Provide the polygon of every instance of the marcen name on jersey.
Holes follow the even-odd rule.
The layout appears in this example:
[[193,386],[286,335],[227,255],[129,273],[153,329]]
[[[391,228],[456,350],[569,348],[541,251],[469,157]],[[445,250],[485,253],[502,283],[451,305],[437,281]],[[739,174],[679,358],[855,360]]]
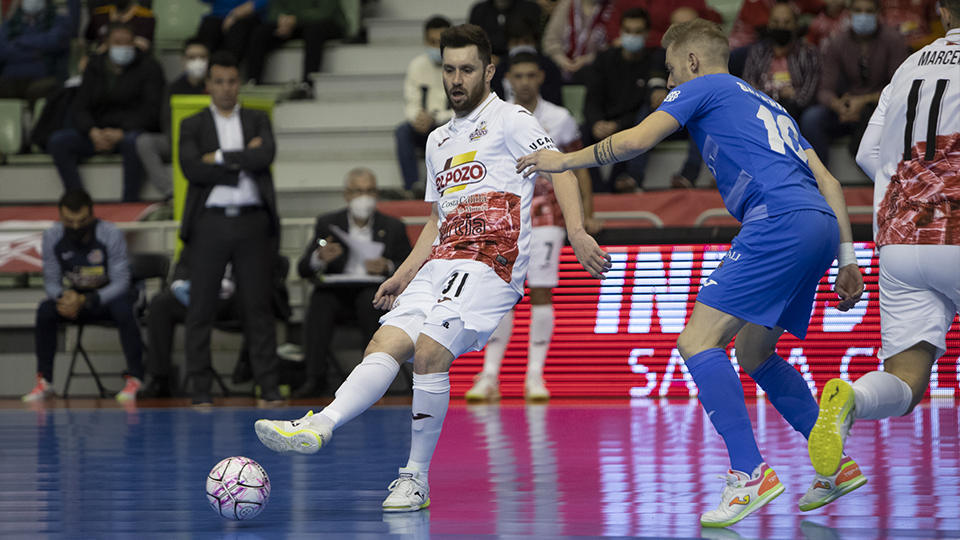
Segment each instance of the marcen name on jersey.
[[467,259],[479,261],[491,267],[498,276],[522,294],[528,259],[531,222],[530,211],[534,188],[534,178],[524,179],[516,170],[516,159],[540,149],[556,150],[556,146],[536,119],[523,107],[505,103],[492,92],[469,116],[453,119],[430,134],[425,148],[428,177],[425,201],[438,203],[440,217],[438,238],[433,246],[430,259]]

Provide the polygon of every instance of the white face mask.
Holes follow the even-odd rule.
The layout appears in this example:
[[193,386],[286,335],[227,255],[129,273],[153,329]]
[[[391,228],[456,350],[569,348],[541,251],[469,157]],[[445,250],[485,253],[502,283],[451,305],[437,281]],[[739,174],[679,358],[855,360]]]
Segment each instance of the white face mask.
[[46,0],[22,0],[21,4],[21,8],[25,14],[30,15],[34,15],[43,11],[46,6]]
[[185,71],[189,78],[196,80],[204,78],[206,74],[208,66],[208,62],[207,59],[201,58],[195,58],[185,62],[184,67]]
[[370,195],[362,195],[351,199],[348,203],[348,208],[350,213],[356,220],[365,221],[369,219],[373,213],[376,206],[377,201],[375,197]]
[[111,60],[114,63],[119,66],[127,66],[134,61],[136,53],[134,46],[122,46],[114,45],[109,48],[109,56]]
[[425,52],[432,62],[438,65],[442,64],[442,55],[441,51],[439,47],[425,47]]

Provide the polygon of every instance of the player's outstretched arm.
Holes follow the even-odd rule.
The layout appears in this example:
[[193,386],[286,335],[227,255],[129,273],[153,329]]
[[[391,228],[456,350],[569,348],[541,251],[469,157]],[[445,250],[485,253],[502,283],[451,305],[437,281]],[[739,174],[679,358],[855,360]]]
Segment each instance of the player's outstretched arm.
[[854,307],[861,297],[864,290],[863,279],[859,269],[853,248],[853,242],[852,231],[842,189],[839,183],[821,162],[814,150],[806,149],[808,163],[817,181],[819,190],[835,213],[837,217],[840,233],[840,252],[838,256],[838,273],[834,288],[840,299],[837,308],[842,311],[846,311]]
[[542,150],[523,156],[517,160],[517,172],[527,178],[538,172],[553,173],[585,168],[590,168],[627,160],[648,151],[666,137],[678,130],[681,126],[673,116],[661,111],[655,111],[638,125],[615,134],[594,145],[569,154],[562,154],[549,150]]
[[[611,266],[610,256],[600,248],[595,239],[588,234],[584,228],[579,181],[572,172],[563,172],[554,174],[544,173],[545,177],[552,180],[555,193],[566,223],[568,238],[581,265],[595,278],[603,279],[605,273]],[[556,154],[560,153],[550,150]]]
[[431,214],[420,235],[412,251],[392,276],[382,283],[375,296],[373,303],[376,308],[385,310],[392,308],[394,302],[414,277],[421,266],[425,263],[431,252],[432,246],[438,235],[438,226],[439,216],[438,205],[435,201],[431,206]]

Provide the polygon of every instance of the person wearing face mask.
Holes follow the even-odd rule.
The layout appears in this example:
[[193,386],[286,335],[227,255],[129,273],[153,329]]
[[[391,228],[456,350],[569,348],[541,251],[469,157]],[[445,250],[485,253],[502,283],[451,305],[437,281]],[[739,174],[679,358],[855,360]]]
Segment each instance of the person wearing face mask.
[[443,124],[453,117],[454,112],[449,106],[442,83],[441,59],[439,45],[441,32],[452,25],[445,17],[435,16],[426,22],[424,28],[424,53],[414,58],[408,66],[404,83],[405,121],[398,126],[395,132],[397,156],[403,178],[404,186],[407,190],[422,191],[424,182],[420,175],[418,152],[423,150],[428,135],[435,127]]
[[42,245],[44,286],[47,298],[40,303],[36,317],[35,336],[38,372],[36,386],[21,399],[28,402],[48,399],[55,396],[52,384],[58,325],[64,322],[112,321],[119,331],[122,349],[127,363],[126,386],[115,396],[118,401],[135,401],[143,376],[142,356],[143,343],[134,309],[135,294],[131,294],[131,276],[124,235],[114,224],[95,218],[93,211],[93,202],[85,191],[69,191],[58,202],[59,222],[44,232]]
[[529,0],[483,0],[474,4],[470,11],[469,23],[479,26],[484,29],[490,39],[494,57],[501,57],[507,54],[509,50],[507,31],[507,27],[513,20],[520,20],[525,23],[539,27],[541,16],[541,8],[536,2]]
[[880,0],[853,0],[850,7],[850,28],[833,36],[824,52],[818,94],[819,103],[808,108],[800,117],[800,127],[803,135],[817,152],[825,164],[829,164],[830,141],[835,138],[850,135],[848,150],[855,157],[861,139],[883,89],[890,81],[896,70],[907,57],[909,52],[897,29],[882,24]]
[[185,43],[181,58],[183,73],[169,85],[166,97],[163,101],[160,126],[161,133],[142,133],[136,140],[136,151],[142,163],[147,179],[160,193],[164,201],[169,201],[173,194],[173,185],[172,172],[164,164],[170,162],[172,156],[171,137],[171,128],[170,95],[197,95],[206,93],[204,80],[206,75],[209,53],[205,45],[198,38],[192,38]]
[[[371,338],[379,326],[379,318],[386,313],[373,307],[373,299],[381,282],[392,275],[412,250],[404,225],[400,220],[376,211],[377,188],[375,175],[368,169],[356,167],[347,174],[343,196],[347,203],[347,209],[318,217],[314,236],[297,265],[299,275],[316,283],[304,321],[303,332],[304,360],[306,368],[306,380],[292,395],[296,398],[318,397],[327,387],[326,377],[334,326],[345,316],[356,319],[365,343]],[[369,258],[349,246],[358,243],[363,245],[382,244],[383,250],[380,256]]]
[[[621,45],[600,53],[591,68],[592,76],[588,78],[584,110],[585,124],[581,130],[584,144],[592,144],[623,130],[634,126],[649,114],[666,94],[666,76],[663,66],[663,49],[646,46],[646,39],[649,29],[649,14],[642,8],[632,8],[623,13],[619,30]],[[619,164],[614,167],[608,179],[602,179],[600,169],[590,169],[596,191],[632,192],[642,186],[647,157],[642,156],[628,164]]]
[[523,18],[515,18],[507,21],[505,32],[507,37],[508,52],[506,58],[502,58],[496,69],[491,85],[492,90],[500,96],[504,101],[512,101],[515,96],[509,80],[505,76],[512,60],[519,54],[524,53],[533,54],[538,58],[540,67],[544,74],[544,80],[541,86],[540,97],[558,106],[563,106],[562,93],[562,74],[556,64],[548,57],[540,54],[538,47],[539,41],[539,25]]
[[61,86],[67,75],[71,39],[74,35],[80,10],[80,0],[70,0],[68,14],[62,16],[44,0],[23,0],[11,16],[0,25],[0,99],[24,99],[28,101],[31,111],[36,100],[51,97]]
[[72,126],[53,133],[48,140],[47,149],[54,161],[66,191],[83,189],[78,167],[79,160],[99,154],[120,153],[123,159],[123,202],[135,202],[139,200],[143,169],[135,144],[137,137],[146,132],[159,132],[165,83],[162,68],[152,56],[140,52],[134,45],[134,33],[127,24],[117,23],[112,26],[107,40],[108,51],[91,58],[74,102],[75,111]]
[[751,47],[744,69],[743,79],[754,87],[768,95],[784,107],[793,118],[799,118],[801,114],[815,99],[820,77],[820,55],[817,49],[799,40],[797,36],[797,15],[791,4],[778,4],[771,9],[767,27],[767,38]]

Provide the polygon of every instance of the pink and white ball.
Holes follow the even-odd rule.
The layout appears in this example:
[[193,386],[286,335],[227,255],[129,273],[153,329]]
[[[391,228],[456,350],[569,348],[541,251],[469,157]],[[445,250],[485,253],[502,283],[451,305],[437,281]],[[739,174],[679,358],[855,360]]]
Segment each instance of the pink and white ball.
[[237,521],[252,519],[260,513],[268,502],[271,489],[269,477],[262,467],[252,459],[238,456],[227,458],[218,463],[210,472],[206,480],[206,492],[208,500],[214,510],[224,518]]

